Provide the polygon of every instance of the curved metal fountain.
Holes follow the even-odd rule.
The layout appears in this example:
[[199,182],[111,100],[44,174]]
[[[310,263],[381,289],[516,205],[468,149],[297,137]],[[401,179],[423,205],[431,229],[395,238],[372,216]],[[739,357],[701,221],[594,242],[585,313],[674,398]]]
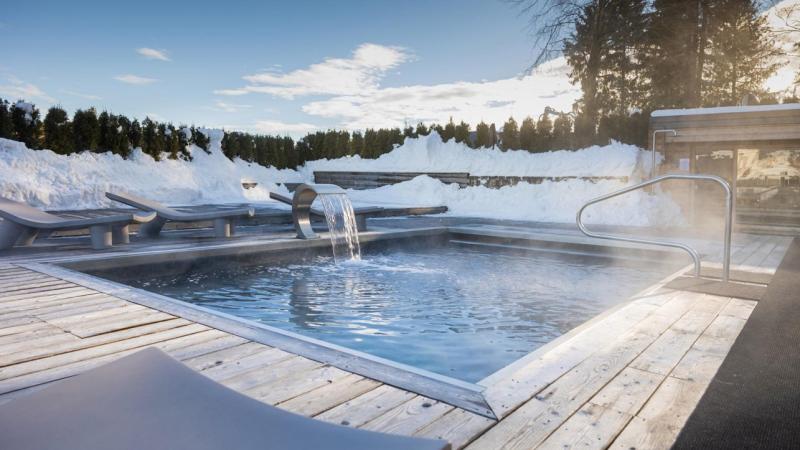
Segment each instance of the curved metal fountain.
[[298,239],[315,239],[321,237],[314,232],[311,223],[311,206],[318,195],[333,194],[346,195],[345,191],[338,186],[330,184],[301,184],[295,190],[292,201],[292,216]]

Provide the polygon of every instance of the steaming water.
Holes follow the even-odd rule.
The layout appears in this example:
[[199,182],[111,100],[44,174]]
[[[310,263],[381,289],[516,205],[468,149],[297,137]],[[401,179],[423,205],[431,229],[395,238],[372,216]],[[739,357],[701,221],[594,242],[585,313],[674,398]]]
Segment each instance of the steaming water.
[[139,276],[125,282],[172,297],[333,343],[471,382],[479,380],[652,284],[677,268],[651,263],[616,263],[607,259],[540,253],[522,256],[446,245],[429,248],[365,254],[364,260],[335,264],[331,257],[319,257],[299,263],[273,263],[248,265],[223,259],[181,275],[149,279]]
[[317,196],[322,204],[330,235],[333,251],[334,259],[337,263],[345,261],[356,261],[361,260],[361,253],[358,238],[358,233],[355,215],[352,205],[348,198],[345,194],[322,194]]

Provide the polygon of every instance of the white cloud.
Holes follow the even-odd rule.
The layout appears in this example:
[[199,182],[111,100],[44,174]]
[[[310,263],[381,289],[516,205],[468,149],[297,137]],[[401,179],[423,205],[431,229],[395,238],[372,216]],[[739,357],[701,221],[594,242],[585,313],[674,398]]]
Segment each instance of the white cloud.
[[207,108],[216,111],[233,113],[243,111],[241,110],[252,108],[252,105],[247,104],[229,103],[230,102],[217,101],[213,107]]
[[127,74],[123,75],[119,75],[114,77],[114,79],[128,84],[141,85],[145,85],[153,83],[159,80],[155,79],[131,74]]
[[216,90],[214,94],[227,95],[243,95],[249,93],[260,93],[269,94],[289,99],[306,95],[361,95],[366,92],[376,91],[379,87],[379,81],[388,71],[402,63],[409,60],[411,56],[405,49],[366,43],[359,46],[352,54],[350,58],[328,58],[320,63],[313,64],[307,68],[284,73],[268,71],[242,77],[250,84],[240,88]]
[[36,100],[43,100],[50,103],[55,103],[55,99],[44,92],[44,91],[34,84],[25,82],[13,76],[9,76],[7,79],[7,83],[0,85],[0,95],[10,101],[14,101],[20,99],[24,99],[29,101]]
[[158,50],[156,49],[143,47],[136,50],[138,54],[143,56],[148,59],[154,59],[164,61],[171,61],[167,54],[166,50]]
[[502,123],[512,114],[518,121],[527,116],[537,117],[548,106],[561,111],[569,111],[580,95],[580,89],[569,82],[569,69],[562,57],[542,65],[528,75],[491,81],[473,82],[456,82],[433,85],[417,85],[377,89],[362,95],[343,95],[309,103],[302,107],[303,112],[312,115],[340,120],[343,126],[353,129],[373,127],[393,127],[416,123],[420,121],[444,123],[452,117],[456,121],[463,120],[473,125],[481,121]]
[[91,100],[100,100],[103,98],[101,97],[96,95],[77,92],[75,91],[65,90],[61,90],[62,93],[73,96]]
[[315,125],[306,123],[287,123],[279,121],[265,120],[257,121],[253,128],[259,132],[271,134],[282,134],[299,135],[319,129],[319,127]]

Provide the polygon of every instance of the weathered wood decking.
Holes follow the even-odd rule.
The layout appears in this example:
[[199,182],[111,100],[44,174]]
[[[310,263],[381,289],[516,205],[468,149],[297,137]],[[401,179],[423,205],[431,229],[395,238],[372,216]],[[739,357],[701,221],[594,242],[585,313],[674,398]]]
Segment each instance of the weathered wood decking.
[[[486,380],[486,397],[499,417],[497,421],[318,362],[138,305],[55,277],[17,266],[15,258],[0,259],[0,404],[147,346],[158,347],[214,380],[267,403],[316,418],[355,427],[409,435],[441,437],[452,442],[455,448],[485,449],[506,448],[562,448],[566,446],[630,448],[669,448],[755,306],[752,301],[655,288],[581,328],[548,348],[518,362]],[[734,263],[767,272],[778,265],[790,239],[766,236],[751,236],[734,252]]]

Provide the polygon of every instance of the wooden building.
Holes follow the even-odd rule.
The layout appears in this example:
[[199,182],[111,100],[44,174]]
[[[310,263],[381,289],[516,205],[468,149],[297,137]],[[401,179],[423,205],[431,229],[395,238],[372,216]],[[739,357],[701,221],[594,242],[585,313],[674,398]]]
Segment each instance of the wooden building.
[[[650,116],[650,134],[656,149],[663,157],[656,169],[656,174],[677,173],[705,173],[719,175],[728,180],[734,189],[736,201],[737,224],[753,226],[800,228],[800,104],[781,104],[654,111]],[[723,204],[722,190],[718,186],[705,183],[692,184],[670,183],[669,189],[685,208],[691,208],[690,216],[694,217],[699,213],[720,214]]]

